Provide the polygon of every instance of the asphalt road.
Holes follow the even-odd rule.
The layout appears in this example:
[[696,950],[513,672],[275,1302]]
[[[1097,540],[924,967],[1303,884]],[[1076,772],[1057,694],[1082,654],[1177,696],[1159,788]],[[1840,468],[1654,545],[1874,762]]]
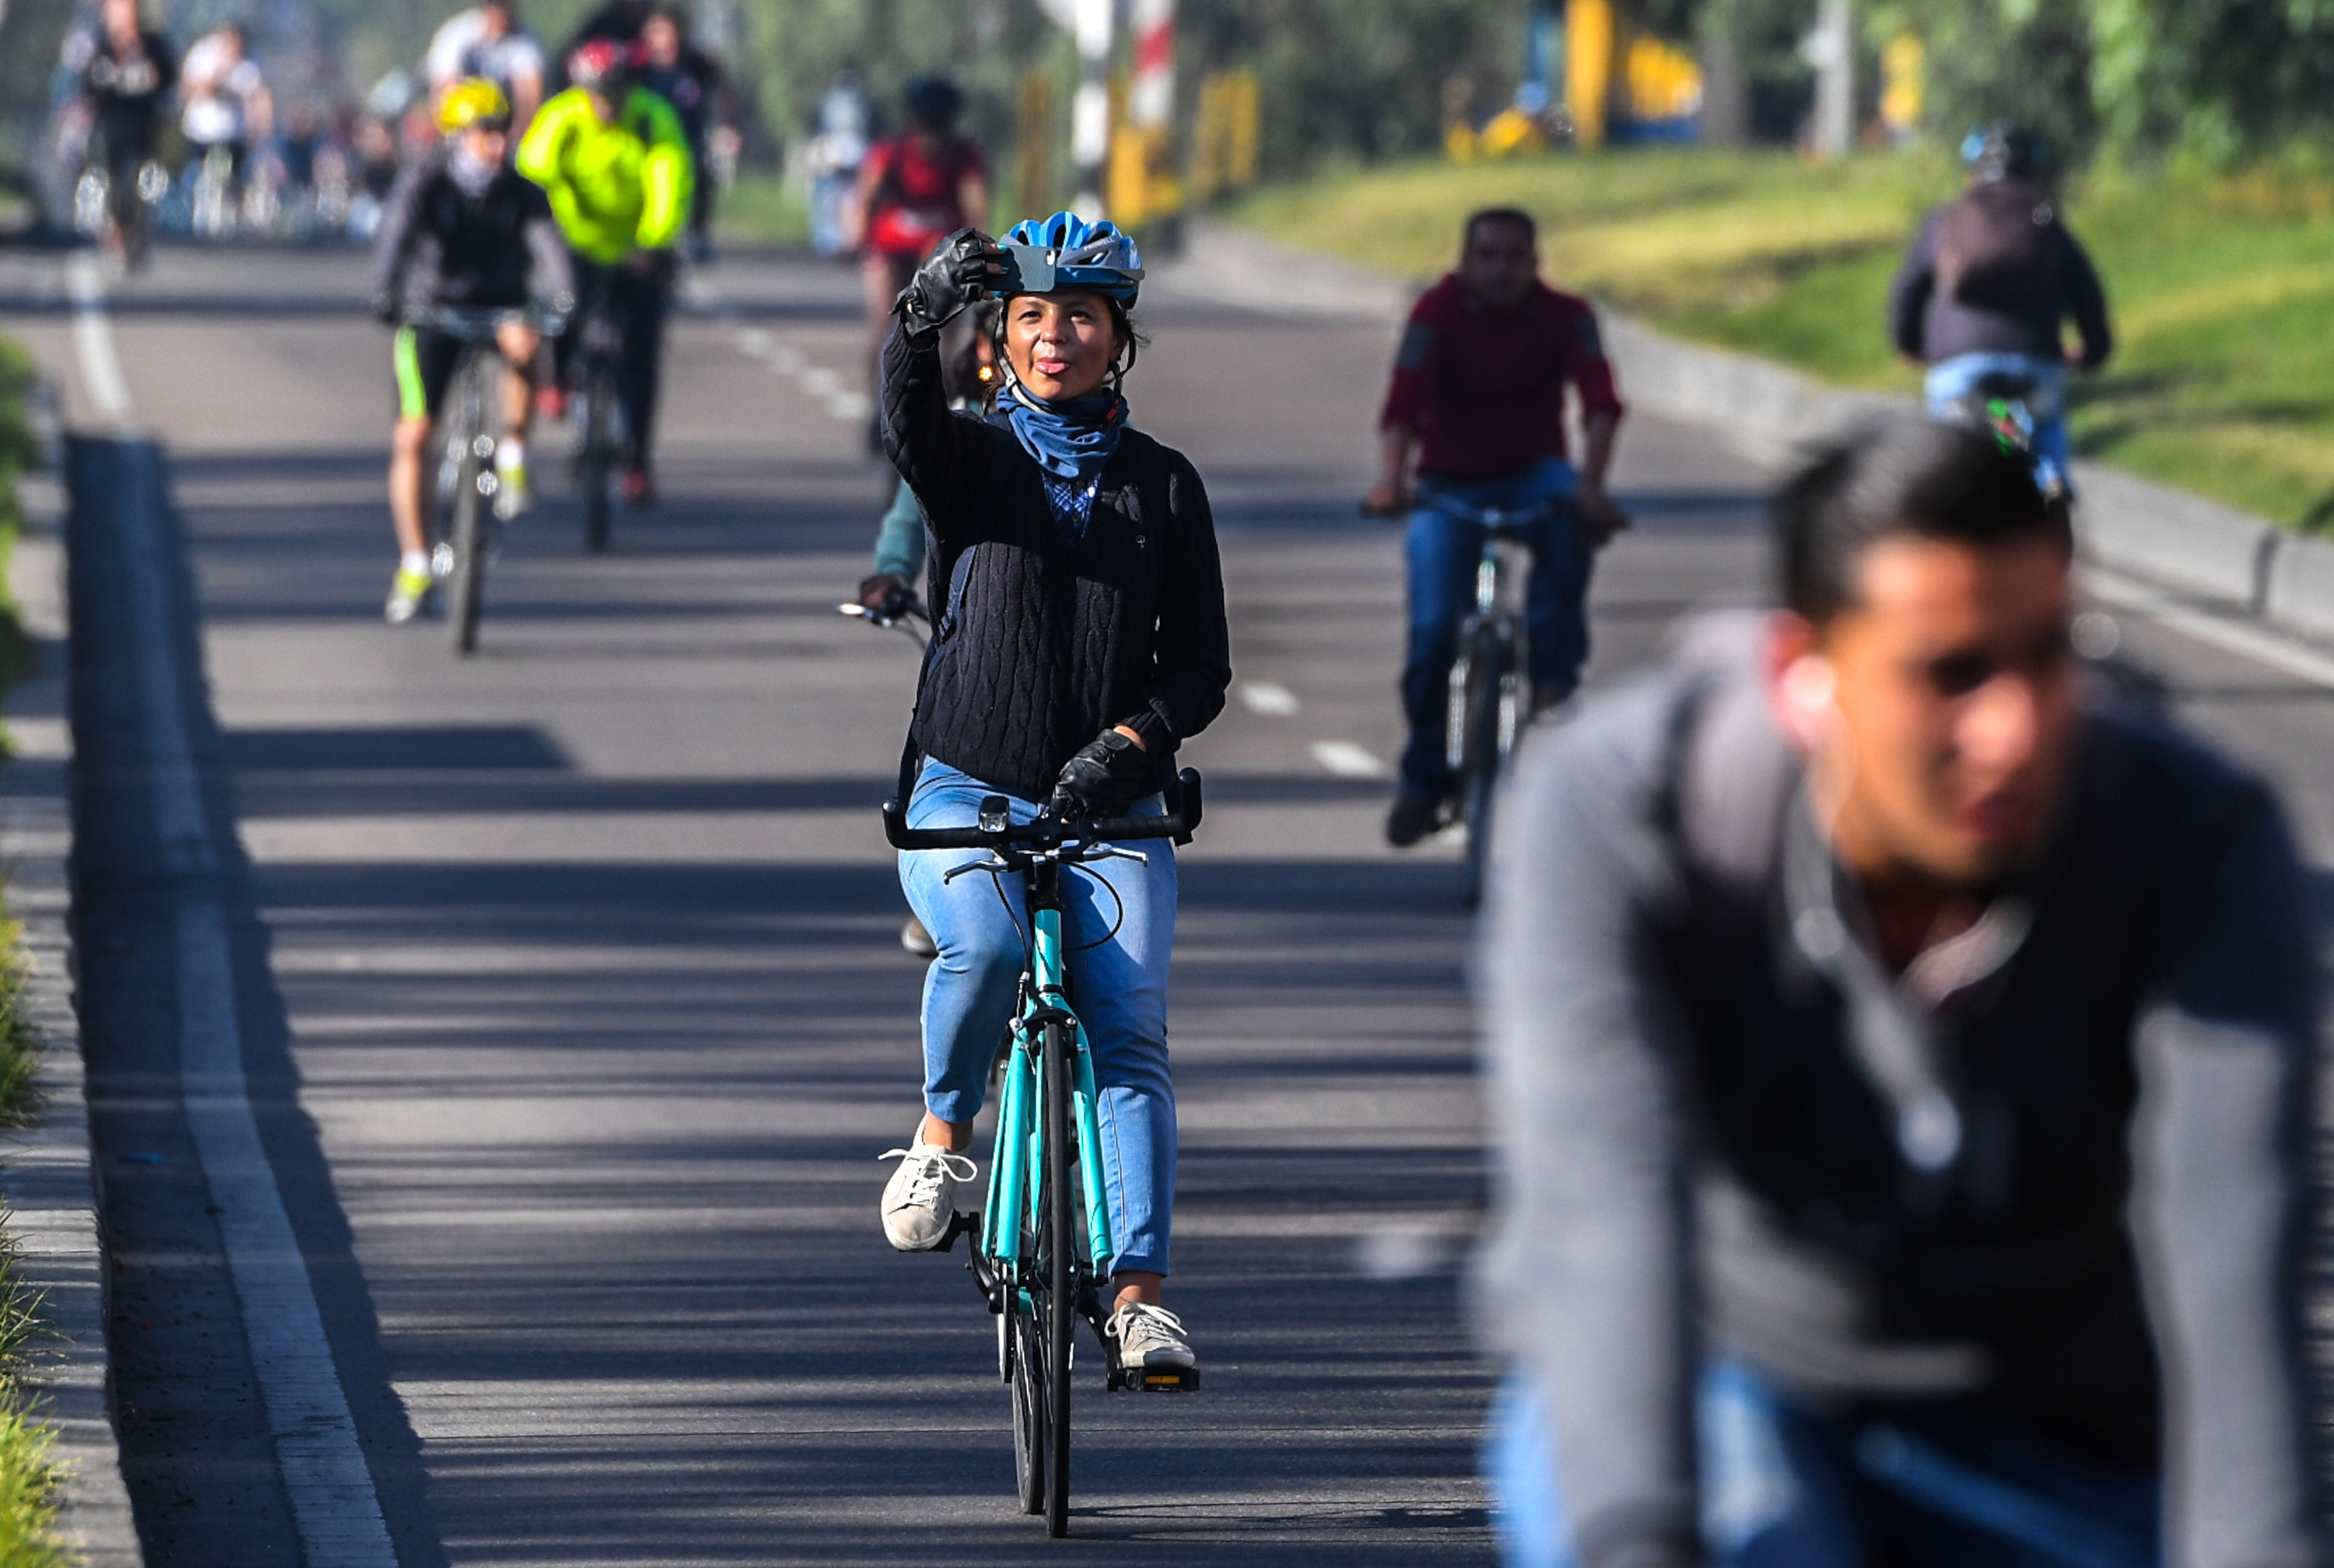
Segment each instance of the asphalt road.
[[[863,454],[852,277],[801,260],[741,258],[709,268],[672,335],[658,507],[619,516],[611,554],[585,560],[549,433],[535,449],[547,495],[490,577],[483,649],[457,663],[437,629],[380,622],[391,555],[381,492],[391,394],[385,336],[361,314],[361,263],[349,255],[171,251],[107,302],[124,386],[92,386],[56,257],[0,255],[0,327],[31,343],[60,389],[94,487],[123,459],[121,427],[152,437],[168,458],[169,638],[188,699],[251,1098],[400,1564],[1128,1562],[1381,1564],[1490,1561],[1473,1454],[1488,1380],[1469,1352],[1454,1263],[1483,1190],[1456,861],[1448,845],[1397,857],[1377,841],[1397,722],[1399,564],[1392,529],[1355,516],[1389,344],[1380,326],[1249,315],[1162,287],[1131,391],[1137,422],[1190,454],[1208,480],[1224,541],[1239,689],[1186,757],[1210,778],[1210,822],[1187,857],[1172,1010],[1183,1148],[1172,1298],[1203,1353],[1207,1390],[1184,1400],[1081,1393],[1072,1542],[1049,1547],[1010,1504],[1010,1455],[988,1320],[952,1260],[892,1255],[874,1223],[884,1150],[916,1114],[918,967],[895,944],[903,908],[873,813],[895,766],[915,651],[833,611],[862,573],[887,483]],[[184,1125],[167,913],[127,667],[140,611],[121,587],[118,538],[95,507],[75,524],[84,1007],[120,1272],[116,1325],[127,1466],[155,1568],[302,1561],[211,1194]],[[1757,470],[1714,432],[1638,417],[1625,432],[1620,488],[1640,524],[1604,557],[1595,594],[1597,676],[1645,659],[1681,611],[1758,589]],[[2195,636],[2122,607],[2124,649],[2171,680],[2183,708],[2284,784],[2317,861],[2334,857],[2334,659],[2235,653],[2209,615]]]

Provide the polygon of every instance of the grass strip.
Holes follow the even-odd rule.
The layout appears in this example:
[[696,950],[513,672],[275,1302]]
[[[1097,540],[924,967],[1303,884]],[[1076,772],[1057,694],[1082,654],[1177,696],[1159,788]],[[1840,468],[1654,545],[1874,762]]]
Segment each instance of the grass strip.
[[[18,1248],[0,1213],[0,1568],[65,1568],[73,1559],[58,1534],[58,1488],[62,1477],[54,1458],[55,1433],[43,1419],[24,1379],[42,1333],[40,1295],[22,1280]],[[37,456],[24,406],[33,380],[32,362],[20,346],[0,338],[0,686],[31,669],[32,648],[5,583],[5,567],[22,527],[14,479]],[[0,927],[0,1128],[30,1126],[42,1106],[35,1080],[42,1045],[23,1008],[31,966],[21,942],[22,926],[10,921]]]
[[713,221],[716,239],[724,244],[790,248],[808,246],[810,236],[810,210],[798,186],[780,174],[763,171],[741,171],[735,182],[717,197]]
[[[1450,266],[1464,215],[1487,205],[1519,206],[1540,219],[1548,275],[1688,339],[1774,359],[1837,385],[1913,393],[1919,377],[1895,358],[1884,324],[1886,286],[1920,213],[1958,188],[1958,171],[1936,150],[1868,153],[1819,165],[1784,152],[1650,149],[1468,166],[1425,160],[1338,170],[1303,184],[1259,191],[1228,211],[1230,221],[1382,271],[1423,280]],[[2301,149],[2239,172],[2097,169],[2067,192],[2067,216],[2106,278],[2119,345],[2105,373],[2078,380],[2070,403],[2077,451],[2310,532],[2334,526],[2334,380],[2325,373],[2325,344],[2334,337],[2334,153]]]

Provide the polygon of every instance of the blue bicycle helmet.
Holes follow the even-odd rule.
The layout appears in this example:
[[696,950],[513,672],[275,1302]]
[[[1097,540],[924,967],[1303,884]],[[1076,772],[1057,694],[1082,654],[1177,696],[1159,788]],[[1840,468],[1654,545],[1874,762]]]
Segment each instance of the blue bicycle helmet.
[[2006,179],[2030,180],[2038,178],[2049,165],[2049,149],[2042,138],[2030,131],[2005,124],[1982,124],[1972,130],[1961,145],[1960,157],[1966,171],[1983,181],[1995,182]]
[[1067,210],[1044,219],[1027,219],[1016,225],[1002,240],[1016,264],[1016,277],[1000,292],[1007,297],[1023,293],[1044,293],[1064,289],[1091,290],[1131,309],[1137,302],[1143,268],[1141,254],[1133,240],[1108,220],[1088,221]]

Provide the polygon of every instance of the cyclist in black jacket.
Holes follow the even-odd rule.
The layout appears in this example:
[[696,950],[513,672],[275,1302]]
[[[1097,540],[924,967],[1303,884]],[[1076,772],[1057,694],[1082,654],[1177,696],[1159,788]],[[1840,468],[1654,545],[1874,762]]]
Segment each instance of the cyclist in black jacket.
[[[921,684],[911,738],[921,757],[906,813],[913,827],[973,825],[982,796],[1004,794],[1025,822],[1046,805],[1067,817],[1154,813],[1178,746],[1220,712],[1230,674],[1220,566],[1204,486],[1183,456],[1130,428],[1119,382],[1136,346],[1128,314],[1142,277],[1139,252],[1111,226],[1063,215],[1018,226],[1007,238],[1053,258],[1051,284],[1020,282],[996,245],[969,228],[953,235],[902,292],[883,349],[881,411],[886,449],[914,493],[929,533],[930,595],[939,617]],[[1162,840],[1143,845],[1149,863],[1085,866],[1064,886],[1068,970],[1095,1068],[1115,1303],[1108,1327],[1129,1367],[1197,1365],[1179,1321],[1159,1304],[1167,1258],[1177,1140],[1164,1017],[1176,892],[1173,851]],[[938,948],[925,992],[925,1111],[882,1203],[886,1236],[903,1251],[931,1246],[944,1236],[960,1187],[976,1174],[967,1149],[997,1042],[1012,1012],[1022,960],[1021,915],[979,876],[942,880],[961,853],[903,852],[902,880]],[[940,328],[970,302],[1002,293],[999,412],[952,414],[942,385]]]
[[69,40],[65,59],[91,108],[97,141],[92,162],[101,161],[108,180],[108,207],[112,224],[104,239],[109,250],[133,264],[142,259],[145,237],[140,175],[153,154],[155,120],[178,78],[178,58],[166,35],[142,25],[138,0],[103,0],[97,29]]
[[[400,559],[384,614],[400,625],[420,613],[434,583],[424,535],[425,450],[463,344],[450,334],[402,319],[440,306],[520,308],[535,299],[557,317],[573,311],[574,283],[567,249],[543,189],[517,174],[507,162],[510,104],[499,86],[482,78],[449,89],[438,111],[448,139],[432,155],[411,167],[393,188],[376,244],[373,294],[376,314],[397,328],[393,351],[397,406],[389,481],[391,508]],[[532,411],[534,368],[542,336],[535,327],[514,320],[497,329],[497,343],[510,369],[505,403],[506,434],[497,447],[497,507],[507,517],[525,508],[529,495],[524,447]]]

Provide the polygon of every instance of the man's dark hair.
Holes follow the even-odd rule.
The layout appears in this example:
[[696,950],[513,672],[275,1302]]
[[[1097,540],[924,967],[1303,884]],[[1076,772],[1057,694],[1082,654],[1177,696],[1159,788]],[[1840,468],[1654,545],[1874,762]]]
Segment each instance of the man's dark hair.
[[1820,448],[1780,489],[1772,506],[1781,598],[1787,607],[1820,626],[1854,603],[1856,563],[1864,548],[1883,538],[1903,534],[1985,548],[2037,538],[2071,549],[2071,533],[2065,509],[2042,496],[2024,455],[2004,450],[1997,440],[1961,428],[1907,417],[1867,427]]
[[1478,210],[1468,217],[1462,230],[1462,246],[1471,244],[1479,229],[1488,225],[1513,226],[1523,230],[1528,239],[1537,244],[1537,222],[1529,213],[1512,207],[1495,207]]

